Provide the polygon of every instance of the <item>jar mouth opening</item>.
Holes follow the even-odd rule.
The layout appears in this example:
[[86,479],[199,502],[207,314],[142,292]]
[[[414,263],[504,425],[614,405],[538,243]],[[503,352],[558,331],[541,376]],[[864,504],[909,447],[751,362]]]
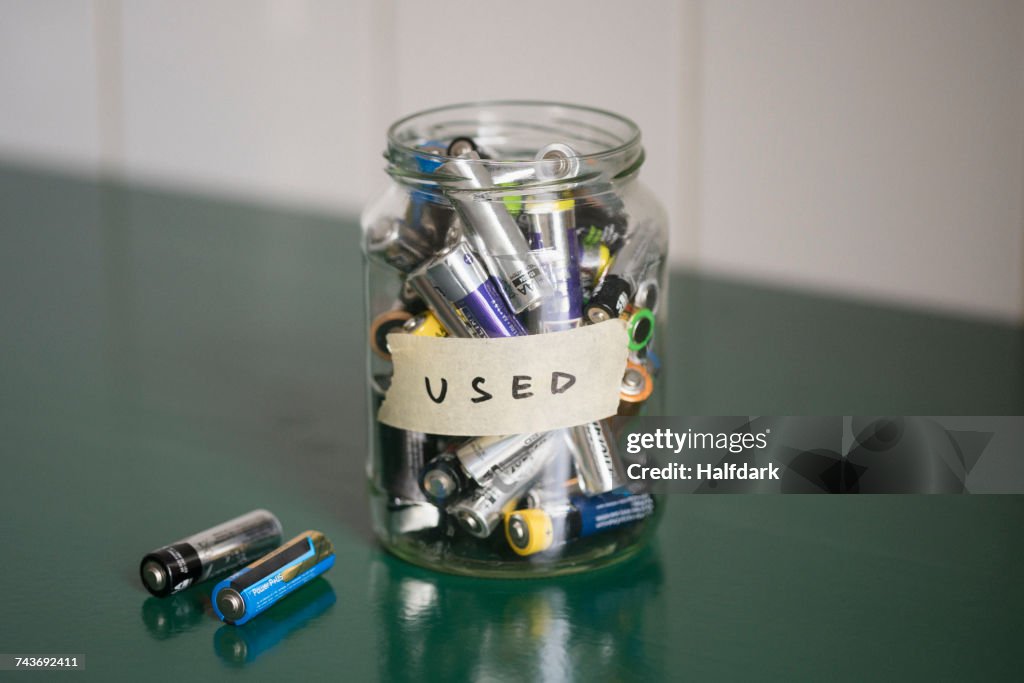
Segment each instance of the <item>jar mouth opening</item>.
[[545,101],[508,100],[464,103],[433,108],[404,117],[391,125],[387,132],[389,173],[413,182],[445,181],[423,170],[454,158],[446,152],[448,144],[456,138],[471,138],[476,144],[482,158],[462,161],[490,169],[497,176],[507,178],[536,174],[540,179],[559,176],[560,161],[537,157],[539,151],[551,144],[566,146],[573,164],[583,178],[602,175],[613,179],[635,171],[643,159],[640,129],[633,121],[621,115],[588,106]]

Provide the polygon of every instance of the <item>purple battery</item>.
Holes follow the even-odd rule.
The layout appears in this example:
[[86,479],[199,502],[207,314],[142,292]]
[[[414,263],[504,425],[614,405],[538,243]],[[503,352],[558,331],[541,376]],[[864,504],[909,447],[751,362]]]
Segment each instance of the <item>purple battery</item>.
[[425,267],[424,274],[429,281],[454,307],[467,324],[474,337],[509,337],[526,335],[526,330],[512,312],[466,243],[461,241],[440,254]]

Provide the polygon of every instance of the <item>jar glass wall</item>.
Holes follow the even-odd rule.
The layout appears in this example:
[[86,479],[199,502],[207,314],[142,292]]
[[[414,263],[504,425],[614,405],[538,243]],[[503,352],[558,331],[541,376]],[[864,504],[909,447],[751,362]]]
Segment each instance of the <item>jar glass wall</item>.
[[[626,118],[594,109],[552,103],[498,102],[445,107],[408,117],[390,127],[386,155],[391,182],[362,215],[369,335],[370,451],[368,472],[375,533],[389,551],[416,564],[447,572],[485,576],[532,576],[582,571],[624,559],[640,548],[654,529],[664,502],[627,477],[628,465],[645,462],[645,453],[627,453],[623,430],[633,415],[660,413],[664,392],[659,351],[665,348],[667,230],[664,210],[638,179],[644,156],[638,128]],[[562,332],[614,319],[626,321],[629,356],[622,373],[617,415],[556,430],[501,434],[453,435],[406,430],[382,423],[376,415],[393,377],[388,335],[401,334],[437,337],[501,338]]]

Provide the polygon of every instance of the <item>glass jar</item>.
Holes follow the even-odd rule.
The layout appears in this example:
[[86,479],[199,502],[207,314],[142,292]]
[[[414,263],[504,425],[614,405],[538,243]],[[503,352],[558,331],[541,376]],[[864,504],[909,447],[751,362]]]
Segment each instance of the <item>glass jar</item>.
[[[388,551],[418,565],[456,574],[520,577],[571,573],[606,565],[633,555],[651,535],[664,502],[628,476],[629,465],[646,462],[646,453],[624,443],[629,420],[637,414],[660,414],[665,388],[658,383],[661,364],[655,348],[665,349],[667,223],[663,208],[637,178],[644,159],[638,126],[622,116],[586,107],[540,102],[499,102],[447,106],[398,120],[388,131],[387,170],[392,182],[362,215],[369,348],[370,433],[369,482],[375,533]],[[507,338],[544,334],[546,349],[608,355],[611,408],[585,423],[540,430],[524,421],[513,435],[431,424],[418,430],[387,425],[377,415],[400,362],[396,343],[431,338],[410,349],[464,349],[468,360],[486,362],[491,350],[515,349]],[[610,328],[625,329],[610,358],[607,348],[580,346],[581,335]],[[532,396],[531,386],[513,378],[512,398]],[[552,373],[551,395],[564,391],[577,379],[559,381]],[[425,388],[435,402],[446,394],[428,381]],[[491,397],[475,384],[476,402]],[[501,341],[482,347],[476,340]],[[560,419],[556,410],[543,423]],[[577,393],[578,406],[589,397]],[[548,387],[537,379],[537,392]]]

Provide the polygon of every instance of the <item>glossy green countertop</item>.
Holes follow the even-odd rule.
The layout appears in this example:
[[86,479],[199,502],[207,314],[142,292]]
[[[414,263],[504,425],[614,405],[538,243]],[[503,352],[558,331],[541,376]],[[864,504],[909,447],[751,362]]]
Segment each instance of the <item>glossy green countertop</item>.
[[[363,469],[366,436],[360,260],[355,222],[285,210],[78,180],[0,166],[0,532],[4,587],[0,600],[0,653],[84,653],[86,671],[59,675],[92,680],[204,680],[220,676],[286,681],[333,677],[345,680],[615,681],[636,679],[1019,680],[1024,600],[1020,577],[1024,559],[1024,500],[1019,496],[672,496],[655,546],[635,562],[592,575],[545,581],[485,581],[430,574],[388,557],[370,539]],[[1024,414],[1024,334],[1020,329],[757,287],[679,273],[671,284],[670,414]],[[222,626],[209,611],[208,584],[163,601],[148,597],[136,575],[142,553],[257,506],[274,510],[289,533],[317,527],[334,540],[338,560],[334,570],[241,629]]]

